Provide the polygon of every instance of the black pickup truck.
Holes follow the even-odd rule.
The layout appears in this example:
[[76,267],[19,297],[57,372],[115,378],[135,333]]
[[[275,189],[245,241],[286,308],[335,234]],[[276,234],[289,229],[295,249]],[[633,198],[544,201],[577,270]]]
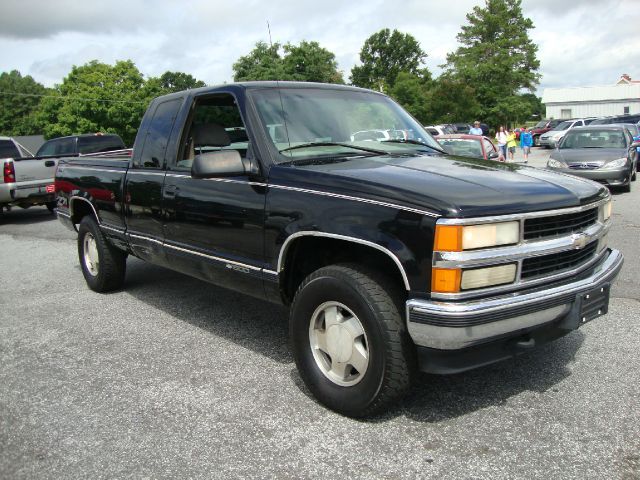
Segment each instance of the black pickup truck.
[[140,126],[131,159],[70,158],[60,160],[56,175],[57,214],[63,223],[78,231],[78,254],[88,287],[101,293],[123,287],[128,254],[243,293],[290,306],[290,342],[301,377],[320,402],[348,416],[368,416],[385,408],[409,388],[414,372],[454,373],[508,358],[566,334],[607,311],[610,286],[624,263],[621,253],[606,246],[611,214],[611,197],[606,188],[590,181],[524,166],[448,156],[418,122],[384,94],[352,87],[304,83],[251,82],[196,89],[160,97],[152,102]]

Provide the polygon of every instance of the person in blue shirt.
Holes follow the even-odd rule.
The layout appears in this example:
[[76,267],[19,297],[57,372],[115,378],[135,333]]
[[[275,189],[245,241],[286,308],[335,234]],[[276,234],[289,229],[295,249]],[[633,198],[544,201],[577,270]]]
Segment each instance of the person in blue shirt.
[[531,148],[533,144],[533,139],[531,134],[528,130],[526,126],[524,126],[520,134],[520,145],[522,149],[524,157],[524,163],[528,163],[528,156],[530,152]]
[[480,122],[475,120],[474,125],[469,131],[469,134],[476,135],[483,135],[483,132],[481,128],[480,127]]

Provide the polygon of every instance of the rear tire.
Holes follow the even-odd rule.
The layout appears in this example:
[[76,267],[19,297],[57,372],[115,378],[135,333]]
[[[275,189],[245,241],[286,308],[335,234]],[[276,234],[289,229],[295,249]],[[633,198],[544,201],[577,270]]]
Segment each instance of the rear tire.
[[52,202],[48,202],[45,204],[48,210],[52,213],[54,213],[57,203],[56,201],[50,201]]
[[88,214],[82,219],[78,231],[78,254],[84,278],[90,288],[97,292],[108,292],[121,288],[123,284],[126,270],[126,254],[109,243],[100,229],[95,219]]
[[350,417],[364,417],[378,413],[403,395],[410,385],[415,366],[415,349],[409,337],[401,314],[402,304],[401,296],[393,283],[375,272],[350,264],[325,266],[311,274],[303,281],[294,298],[290,319],[290,338],[297,367],[305,384],[317,399],[328,408]]

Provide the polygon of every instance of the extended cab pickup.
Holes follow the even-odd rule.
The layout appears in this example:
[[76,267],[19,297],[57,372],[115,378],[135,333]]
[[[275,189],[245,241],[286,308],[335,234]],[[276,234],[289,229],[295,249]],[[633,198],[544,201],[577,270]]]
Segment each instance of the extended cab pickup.
[[[529,167],[446,155],[421,125],[385,95],[353,87],[302,83],[251,82],[190,90],[154,99],[142,121],[130,159],[62,158],[56,174],[57,214],[63,223],[78,230],[78,255],[87,286],[100,293],[123,287],[127,254],[260,298],[290,306],[290,339],[295,360],[304,383],[324,405],[349,416],[367,416],[387,407],[409,387],[413,372],[453,373],[502,360],[558,337],[607,312],[610,286],[622,267],[622,254],[606,245],[612,215],[609,190],[593,182]],[[354,132],[395,132],[377,140],[354,139]]]

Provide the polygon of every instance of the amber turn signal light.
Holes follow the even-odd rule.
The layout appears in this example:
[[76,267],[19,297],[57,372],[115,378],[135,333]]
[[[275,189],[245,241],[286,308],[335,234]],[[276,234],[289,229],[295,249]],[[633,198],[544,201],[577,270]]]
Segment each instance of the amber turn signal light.
[[433,293],[456,293],[460,292],[461,278],[461,269],[454,269],[432,268],[432,274],[431,289]]
[[439,251],[462,251],[462,239],[463,227],[459,225],[437,225],[436,228],[435,235],[434,250]]

